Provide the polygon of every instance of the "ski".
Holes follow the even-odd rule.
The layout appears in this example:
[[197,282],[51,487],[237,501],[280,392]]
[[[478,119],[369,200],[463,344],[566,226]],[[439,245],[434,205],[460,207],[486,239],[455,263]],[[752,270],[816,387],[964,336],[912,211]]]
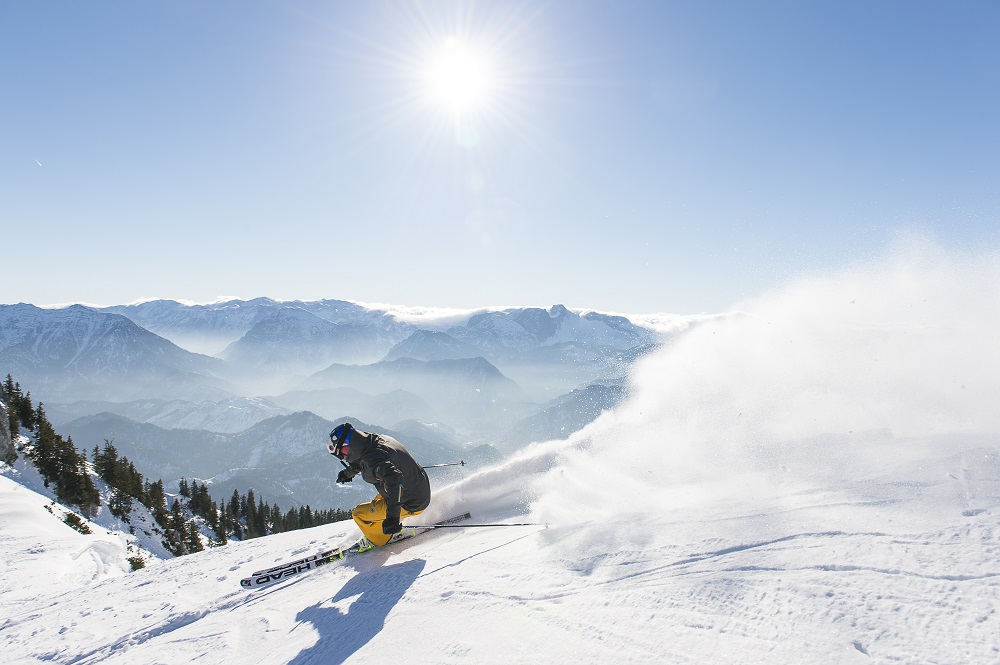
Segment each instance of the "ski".
[[342,548],[334,548],[336,549],[322,550],[309,556],[293,561],[279,564],[270,568],[252,572],[250,576],[257,576],[271,573],[289,567],[296,566],[329,556]]
[[[362,540],[348,546],[321,551],[309,556],[259,571],[253,572],[250,577],[239,580],[241,587],[248,589],[264,586],[313,570],[323,565],[337,561],[347,557],[377,549],[377,547],[370,547],[362,549]],[[417,536],[430,530],[425,526],[404,527],[402,531],[391,538],[387,545]],[[465,513],[437,523],[441,525],[448,525],[472,518],[470,513]]]

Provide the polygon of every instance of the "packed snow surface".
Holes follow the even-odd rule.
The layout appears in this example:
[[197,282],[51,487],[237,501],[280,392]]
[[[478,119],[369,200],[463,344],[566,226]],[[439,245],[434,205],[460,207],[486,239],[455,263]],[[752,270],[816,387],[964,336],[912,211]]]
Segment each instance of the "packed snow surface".
[[24,509],[23,490],[0,484],[3,560],[20,557],[15,577],[4,577],[0,606],[0,650],[6,662],[103,663],[828,663],[1000,663],[1000,409],[1000,273],[995,256],[961,259],[924,251],[898,257],[889,269],[867,268],[801,283],[743,308],[745,315],[705,322],[635,369],[632,400],[566,441],[541,442],[504,462],[437,491],[432,508],[412,521],[427,523],[469,510],[476,522],[539,523],[534,526],[440,529],[257,591],[241,591],[238,580],[251,572],[355,537],[354,524],[344,523],[237,543],[117,576],[76,570],[66,561],[92,537],[30,528],[12,512]]

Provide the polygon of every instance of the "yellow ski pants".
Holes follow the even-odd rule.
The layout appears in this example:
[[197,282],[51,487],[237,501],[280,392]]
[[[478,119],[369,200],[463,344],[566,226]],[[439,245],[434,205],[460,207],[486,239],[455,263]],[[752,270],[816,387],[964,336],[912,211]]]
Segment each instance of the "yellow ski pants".
[[[385,545],[393,536],[382,533],[382,523],[386,516],[387,505],[384,497],[377,495],[371,502],[360,504],[352,510],[352,516],[364,535],[373,545],[380,546]],[[410,512],[404,508],[400,507],[400,520],[407,517],[418,515],[424,511]]]

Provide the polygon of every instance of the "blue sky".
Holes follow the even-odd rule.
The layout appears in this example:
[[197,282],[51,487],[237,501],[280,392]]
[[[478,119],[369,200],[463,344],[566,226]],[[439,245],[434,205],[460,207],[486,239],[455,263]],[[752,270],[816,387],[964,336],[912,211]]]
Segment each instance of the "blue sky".
[[[155,296],[203,302],[222,296],[349,300],[423,306],[552,305],[636,313],[721,311],[794,278],[882,257],[901,234],[919,233],[952,250],[980,251],[998,246],[1000,161],[1000,5],[989,2],[573,2],[211,2],[0,3],[0,209],[6,279],[0,282],[0,302],[117,304]],[[432,81],[439,53],[458,50],[461,62],[480,63],[464,84],[486,91],[460,110]]]

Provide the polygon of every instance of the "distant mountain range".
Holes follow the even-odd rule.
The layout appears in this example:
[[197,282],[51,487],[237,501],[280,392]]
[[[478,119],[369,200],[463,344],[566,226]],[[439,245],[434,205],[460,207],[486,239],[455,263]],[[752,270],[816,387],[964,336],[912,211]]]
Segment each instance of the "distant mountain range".
[[305,391],[335,388],[353,388],[367,394],[379,394],[389,391],[406,393],[419,396],[428,403],[441,420],[465,430],[494,432],[502,428],[504,423],[534,412],[538,404],[531,403],[521,388],[483,357],[425,361],[406,357],[365,365],[334,365],[314,374],[300,386]]
[[30,305],[0,305],[0,370],[13,375],[45,400],[74,400],[98,397],[110,401],[124,401],[153,396],[169,399],[221,399],[233,395],[234,389],[225,378],[227,369],[224,361],[184,350],[171,342],[141,327],[126,317],[76,305],[62,309],[43,309]]
[[[388,311],[339,300],[283,301],[260,298],[191,306],[167,300],[100,308],[77,305],[55,310],[26,304],[0,305],[0,378],[9,373],[44,404],[54,423],[97,443],[112,437],[121,451],[133,450],[137,466],[149,476],[211,478],[218,488],[230,484],[306,504],[327,495],[346,496],[311,470],[316,462],[288,451],[301,449],[315,455],[331,423],[350,417],[422,442],[427,451],[480,452],[488,458],[535,440],[567,436],[625,397],[628,371],[634,361],[664,341],[656,332],[618,316],[570,310],[564,306],[480,310],[457,322],[421,325],[399,319]],[[268,432],[287,418],[282,437]],[[433,432],[451,432],[449,442],[437,441]]]
[[421,360],[441,360],[483,357],[502,369],[507,364],[520,364],[528,353],[556,349],[562,344],[571,344],[604,355],[607,350],[621,351],[656,343],[659,339],[656,332],[630,322],[627,318],[592,312],[576,313],[559,304],[550,308],[512,308],[484,311],[471,315],[466,322],[440,330],[436,327],[423,328],[399,320],[385,310],[366,308],[350,302],[333,300],[281,302],[262,298],[247,301],[235,300],[209,305],[182,305],[173,301],[153,301],[135,305],[108,307],[100,311],[124,315],[139,325],[189,350],[206,352],[226,360],[245,374],[307,375],[333,364],[366,364],[405,357]]
[[[564,393],[589,381],[621,375],[622,353],[658,343],[658,334],[620,317],[591,312],[577,313],[558,305],[551,308],[514,308],[476,313],[464,323],[442,330],[417,328],[414,324],[399,321],[386,311],[368,309],[345,301],[281,302],[262,298],[205,305],[185,305],[169,300],[94,309],[76,305],[62,309],[44,309],[28,305],[0,305],[0,365],[35,386],[35,392],[49,401],[102,400],[122,401],[149,398],[197,400],[275,394],[299,388],[308,377],[335,364],[365,365],[404,358],[427,361],[483,358],[513,380],[534,400],[551,399],[553,389]],[[214,357],[195,352],[214,348]]]
[[[377,360],[392,344],[408,335],[412,328],[398,322],[384,311],[369,309],[350,302],[334,300],[281,302],[266,298],[257,298],[250,300],[234,300],[204,305],[186,305],[170,300],[157,300],[131,305],[121,305],[103,308],[102,311],[124,315],[139,325],[192,351],[213,355],[217,355],[252,331],[257,325],[272,319],[300,318],[303,312],[332,323],[370,329],[370,355],[353,359],[360,362]],[[269,336],[267,327],[251,335],[251,339],[266,340]]]
[[115,414],[139,423],[148,423],[164,429],[192,429],[220,433],[237,433],[273,416],[290,414],[291,410],[262,398],[237,397],[218,401],[193,402],[182,400],[146,399],[127,402],[93,401],[79,401],[71,403],[51,403],[46,406],[47,413],[51,421],[57,425],[69,422],[84,416],[100,413]]

